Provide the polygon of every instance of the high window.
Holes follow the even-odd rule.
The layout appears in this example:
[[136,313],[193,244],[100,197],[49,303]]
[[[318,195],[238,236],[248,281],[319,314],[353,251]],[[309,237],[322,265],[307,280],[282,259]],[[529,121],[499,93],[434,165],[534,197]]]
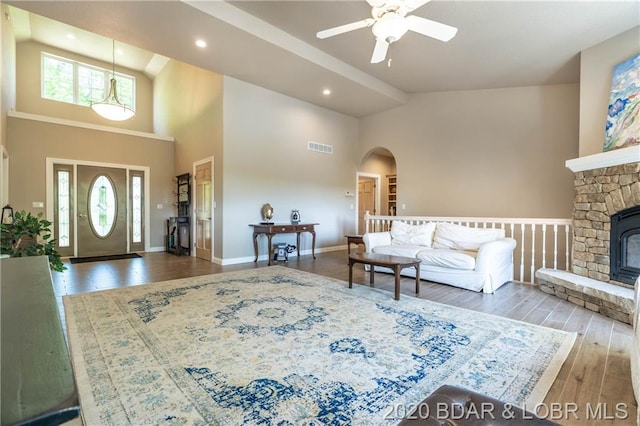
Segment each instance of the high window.
[[[41,76],[41,96],[46,99],[88,106],[93,102],[98,102],[104,99],[108,93],[112,76],[112,71],[78,62],[43,52],[41,58],[42,71]],[[135,111],[135,77],[115,72],[119,100]]]

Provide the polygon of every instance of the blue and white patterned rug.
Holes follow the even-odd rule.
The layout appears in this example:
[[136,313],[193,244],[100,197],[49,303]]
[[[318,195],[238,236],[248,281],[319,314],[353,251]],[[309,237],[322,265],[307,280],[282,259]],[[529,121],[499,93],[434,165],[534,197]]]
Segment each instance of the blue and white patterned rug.
[[405,296],[398,302],[388,292],[358,285],[349,290],[345,282],[278,266],[274,266],[64,297],[70,346],[85,425],[166,424],[358,425],[391,424],[442,384],[459,385],[517,405],[541,402],[572,347],[576,335]]

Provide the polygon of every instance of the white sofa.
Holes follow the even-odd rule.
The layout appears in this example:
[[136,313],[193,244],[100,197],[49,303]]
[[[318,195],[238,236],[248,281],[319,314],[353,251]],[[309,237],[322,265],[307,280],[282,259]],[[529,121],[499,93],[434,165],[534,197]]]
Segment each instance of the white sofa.
[[[479,292],[491,293],[507,282],[513,280],[513,253],[517,242],[512,238],[505,238],[505,230],[496,228],[473,228],[445,222],[432,222],[414,225],[397,220],[393,220],[390,231],[365,233],[363,236],[366,252],[417,258],[421,260],[420,267],[420,279],[446,284]],[[407,268],[401,271],[403,275],[415,277],[415,268]],[[376,271],[392,271],[388,268],[376,267]]]

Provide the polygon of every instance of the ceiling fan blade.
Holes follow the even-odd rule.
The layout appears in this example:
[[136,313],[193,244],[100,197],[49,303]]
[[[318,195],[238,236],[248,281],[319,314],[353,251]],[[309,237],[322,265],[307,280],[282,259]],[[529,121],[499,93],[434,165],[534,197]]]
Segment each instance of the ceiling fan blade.
[[317,38],[322,39],[330,37],[337,35],[354,30],[367,27],[373,24],[376,20],[370,18],[360,21],[354,22],[332,28],[326,30],[320,31],[316,34]]
[[432,0],[405,0],[404,6],[407,12],[410,12],[418,8],[431,1]]
[[371,63],[377,63],[382,62],[385,58],[388,50],[389,44],[384,40],[380,39],[376,39],[376,42],[371,60]]
[[446,42],[453,38],[457,32],[457,28],[451,26],[427,19],[413,15],[410,15],[405,18],[408,24],[409,30]]

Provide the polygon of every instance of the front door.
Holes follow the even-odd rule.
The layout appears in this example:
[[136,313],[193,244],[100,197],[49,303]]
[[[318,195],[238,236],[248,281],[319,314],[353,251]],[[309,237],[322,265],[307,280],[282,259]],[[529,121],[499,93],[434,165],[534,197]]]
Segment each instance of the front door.
[[212,261],[212,162],[206,162],[196,166],[195,179],[195,197],[196,219],[196,226],[195,230],[196,236],[196,257],[209,261]]
[[77,165],[77,232],[78,242],[77,253],[78,257],[111,255],[127,253],[127,178],[126,169]]

